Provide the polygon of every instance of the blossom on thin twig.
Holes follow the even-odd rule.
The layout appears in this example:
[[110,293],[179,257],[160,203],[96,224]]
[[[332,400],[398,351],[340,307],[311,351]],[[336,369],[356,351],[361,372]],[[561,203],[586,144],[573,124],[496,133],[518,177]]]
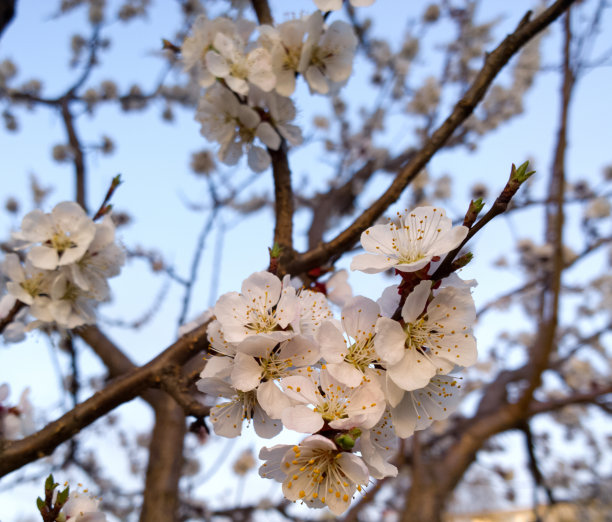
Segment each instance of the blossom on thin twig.
[[403,272],[414,272],[426,266],[434,256],[440,256],[454,249],[461,243],[468,233],[467,227],[463,226],[452,227],[452,221],[446,217],[443,209],[434,207],[419,207],[404,215],[398,214],[398,222],[376,225],[365,230],[361,235],[361,245],[368,253],[355,256],[351,264],[351,270],[359,270],[370,274],[384,271],[390,268],[394,268]]

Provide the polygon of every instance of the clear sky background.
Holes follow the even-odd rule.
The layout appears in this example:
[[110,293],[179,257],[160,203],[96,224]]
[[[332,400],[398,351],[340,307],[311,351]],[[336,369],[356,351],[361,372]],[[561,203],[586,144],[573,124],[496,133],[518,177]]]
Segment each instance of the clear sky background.
[[[97,209],[113,176],[120,172],[124,181],[113,200],[116,209],[128,211],[135,219],[118,233],[126,247],[157,248],[180,275],[187,276],[199,231],[208,218],[207,212],[193,212],[185,203],[208,206],[205,183],[189,171],[190,153],[206,146],[191,109],[177,109],[173,124],[162,123],[159,116],[165,107],[157,102],[145,111],[123,114],[115,103],[98,107],[93,115],[81,114],[76,123],[84,144],[97,143],[104,134],[111,136],[118,148],[110,157],[94,151],[87,154],[89,173],[88,205]],[[546,186],[558,119],[560,75],[555,71],[541,74],[525,100],[525,114],[484,138],[473,154],[462,150],[441,153],[428,165],[433,179],[449,172],[454,178],[454,193],[446,208],[455,219],[465,211],[474,182],[488,183],[492,200],[505,183],[511,163],[535,158],[536,189]],[[43,96],[59,96],[81,71],[69,68],[69,36],[78,31],[89,34],[83,9],[61,18],[54,18],[55,2],[19,0],[17,17],[0,40],[0,62],[7,57],[19,65],[18,84],[37,77],[44,82]],[[44,210],[74,196],[72,167],[55,163],[50,155],[53,145],[66,142],[60,115],[44,106],[31,111],[17,110],[21,131],[11,134],[0,130],[0,197],[14,196],[21,202],[23,214],[30,209],[29,174],[34,173],[43,185],[54,187]],[[172,40],[179,23],[175,2],[154,1],[148,18],[125,25],[114,23],[106,31],[113,44],[101,57],[104,65],[91,76],[89,86],[111,77],[123,93],[136,81],[147,91],[156,83],[165,66],[158,56],[161,38]],[[217,234],[208,237],[188,317],[195,316],[209,306],[211,282],[218,285],[216,294],[239,289],[241,281],[255,270],[266,269],[273,228],[271,211],[266,208],[252,217],[226,214],[221,271],[212,272]],[[603,167],[611,163],[612,71],[609,66],[592,69],[580,82],[572,108],[568,156],[569,182],[587,179],[597,185]],[[57,393],[57,362],[67,372],[66,358],[47,346],[47,341],[33,333],[25,343],[0,348],[0,382],[10,382],[14,400],[25,386],[30,386],[40,420],[55,418],[66,398]],[[543,241],[537,211],[514,213],[486,229],[471,245],[477,257],[461,276],[479,280],[474,296],[478,306],[521,283],[518,274],[489,267],[492,260],[502,255],[513,255],[508,247],[515,238],[531,237],[536,242]],[[153,321],[140,331],[100,325],[137,363],[144,363],[175,339],[183,289],[172,284]],[[114,302],[100,308],[101,317],[130,321],[148,310],[165,284],[164,276],[151,275],[143,261],[130,261],[119,279],[112,281]],[[410,18],[418,18],[427,3],[381,0],[357,14],[373,18],[373,34],[390,36],[395,51]],[[331,171],[320,138],[315,134],[309,145],[292,153],[291,163],[297,181],[306,177],[319,186]],[[496,45],[532,4],[523,0],[510,3],[485,1],[479,11],[480,21],[503,15],[495,34]],[[201,485],[214,464],[212,455],[231,446],[230,464],[243,448],[274,444],[245,437],[237,441],[215,440],[200,449],[202,468],[192,483]],[[13,522],[19,514],[34,513],[34,496],[28,505],[14,499],[32,495],[30,488],[17,495],[3,488],[21,472],[0,481],[0,522]],[[488,349],[499,329],[515,321],[517,329],[525,324],[520,312],[490,314],[477,331],[480,351]],[[329,112],[329,100],[318,95],[311,98],[302,84],[295,99],[298,110],[297,122],[312,133],[312,116]],[[415,80],[439,72],[439,59],[431,43],[447,41],[444,29],[432,34],[427,51],[418,59]],[[127,430],[145,432],[151,418],[147,410],[134,402],[117,410]],[[355,110],[371,101],[371,86],[359,71],[344,89]],[[387,280],[353,272],[349,278],[357,293],[376,299]],[[543,64],[553,69],[560,64],[560,39],[557,25],[543,43]],[[308,1],[277,2],[271,2],[278,22],[294,13],[311,12],[315,6]],[[253,475],[248,477],[244,498],[270,491],[278,495],[278,487]],[[236,487],[232,474],[222,471],[214,478],[228,485],[215,500],[219,505],[235,499]],[[611,13],[607,13],[593,57],[612,46]],[[81,350],[80,360],[84,375],[101,374],[102,368],[87,350]],[[406,135],[410,127],[397,118],[384,139],[395,140]],[[364,204],[374,199],[391,180],[384,176],[361,197]],[[265,172],[246,194],[270,191],[270,172]],[[0,233],[7,234],[19,225],[4,213],[0,215]],[[298,213],[296,236],[297,244],[304,246],[303,234],[308,221]],[[227,177],[246,176],[247,168],[243,162],[237,168],[226,168]],[[112,464],[117,475],[137,489],[124,466]],[[601,271],[606,263],[602,257],[590,261],[588,272]],[[582,241],[575,233],[580,208],[568,223],[577,245]],[[98,437],[95,442],[109,456],[115,439],[104,442]],[[351,256],[346,256],[339,265],[348,267]],[[95,429],[104,432],[103,421]]]

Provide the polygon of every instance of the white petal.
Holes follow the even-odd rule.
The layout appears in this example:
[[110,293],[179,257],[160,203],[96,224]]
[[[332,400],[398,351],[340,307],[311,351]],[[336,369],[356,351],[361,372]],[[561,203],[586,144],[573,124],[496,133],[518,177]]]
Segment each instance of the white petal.
[[259,437],[266,438],[272,438],[282,431],[283,426],[281,422],[278,420],[271,419],[261,407],[257,403],[254,407],[253,420],[255,432]]
[[261,122],[257,128],[256,135],[267,147],[273,150],[278,150],[281,143],[281,139],[278,133],[274,129],[270,123],[266,122]]
[[284,426],[292,430],[302,433],[316,433],[323,427],[324,422],[320,414],[315,412],[306,406],[302,405],[298,405],[284,409],[281,416],[281,419]]
[[264,149],[260,147],[256,146],[252,146],[249,150],[247,158],[249,167],[255,172],[262,172],[268,168],[271,162],[270,154]]
[[358,270],[370,274],[380,273],[396,265],[397,260],[387,256],[366,253],[354,256],[350,266],[351,270]]
[[364,378],[364,374],[358,369],[348,363],[342,362],[338,364],[327,364],[326,367],[327,371],[338,381],[348,387],[356,387],[360,385]]
[[27,257],[34,267],[49,270],[54,270],[58,265],[59,257],[55,249],[44,246],[34,246],[29,250]]
[[402,389],[409,391],[423,387],[427,385],[436,372],[436,368],[428,358],[413,348],[405,350],[404,356],[400,362],[388,368],[387,372],[389,377]]
[[317,92],[321,94],[327,94],[329,91],[329,85],[328,81],[318,67],[311,66],[306,70],[305,77],[311,90]]
[[255,389],[259,384],[263,370],[254,357],[238,352],[234,359],[234,365],[231,374],[231,381],[235,388],[244,392]]
[[327,363],[333,363],[337,364],[343,361],[347,351],[347,345],[344,337],[332,321],[325,321],[321,326],[316,337],[320,345],[321,355]]
[[292,405],[286,394],[276,385],[274,381],[267,381],[262,383],[257,389],[257,400],[262,407],[271,419],[280,419],[283,410]]
[[209,71],[214,75],[218,77],[223,78],[228,75],[230,70],[227,61],[223,56],[216,52],[211,50],[206,53],[206,65]]
[[199,376],[203,379],[214,377],[221,379],[230,376],[233,364],[233,360],[231,357],[219,356],[211,356],[207,361],[206,365]]
[[376,334],[374,338],[374,346],[377,356],[385,365],[390,366],[397,364],[404,357],[405,347],[406,335],[400,323],[386,317],[380,317],[377,322],[375,330]]
[[402,308],[402,318],[408,323],[413,323],[423,312],[431,290],[432,282],[424,280],[417,285],[408,296]]

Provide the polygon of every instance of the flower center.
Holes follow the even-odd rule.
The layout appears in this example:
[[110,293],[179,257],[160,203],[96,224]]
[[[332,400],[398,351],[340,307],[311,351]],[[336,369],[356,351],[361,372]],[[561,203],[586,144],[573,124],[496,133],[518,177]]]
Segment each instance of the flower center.
[[370,334],[366,339],[362,339],[353,343],[348,349],[348,353],[345,357],[345,361],[352,365],[359,370],[363,372],[373,363],[377,360],[376,354],[374,350],[373,341],[373,336]]
[[60,255],[67,249],[75,247],[76,245],[63,231],[59,231],[54,234],[50,240],[51,245]]
[[405,347],[408,349],[417,349],[422,350],[428,342],[431,332],[427,325],[425,318],[420,318],[414,323],[408,323],[404,328],[406,335]]
[[263,368],[263,380],[273,380],[285,376],[288,370],[292,365],[291,359],[280,359],[278,354],[273,353],[266,359],[261,360],[261,364]]

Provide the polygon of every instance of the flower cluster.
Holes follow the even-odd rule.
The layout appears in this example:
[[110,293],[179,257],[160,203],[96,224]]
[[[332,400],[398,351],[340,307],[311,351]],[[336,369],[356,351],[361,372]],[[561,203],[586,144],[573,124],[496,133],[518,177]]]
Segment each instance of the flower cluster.
[[[97,303],[108,299],[110,290],[107,279],[118,274],[125,260],[124,251],[115,243],[115,228],[110,215],[106,215],[99,223],[95,223],[76,202],[62,202],[53,208],[50,214],[36,209],[23,218],[20,229],[12,235],[17,244],[15,250],[21,254],[11,253],[6,256],[2,265],[2,272],[7,279],[6,286],[7,294],[3,308],[17,301],[27,306],[27,310],[36,320],[26,326],[22,315],[13,324],[14,329],[33,328],[42,324],[53,323],[64,328],[74,328],[81,325],[95,322],[95,307]],[[18,332],[12,330],[11,335],[15,340],[19,338]]]
[[29,399],[30,388],[25,389],[22,393],[18,404],[14,406],[10,406],[4,403],[8,397],[10,390],[8,384],[5,383],[0,386],[0,439],[14,440],[29,435],[35,431],[33,415],[33,407]]
[[[256,172],[264,171],[271,162],[268,150],[278,150],[283,140],[292,145],[298,145],[303,141],[300,129],[290,123],[296,116],[295,107],[289,97],[295,90],[297,76],[304,77],[311,91],[323,94],[331,93],[347,81],[352,71],[352,64],[357,46],[357,38],[350,24],[339,20],[327,25],[321,11],[316,11],[310,15],[286,21],[276,26],[262,25],[257,28],[258,37],[254,39],[255,23],[245,20],[234,21],[223,17],[211,20],[202,15],[195,21],[191,34],[182,44],[181,53],[184,68],[192,74],[199,86],[207,89],[199,102],[196,118],[201,124],[201,133],[208,140],[219,143],[218,157],[225,164],[234,165],[246,151],[249,165]],[[316,6],[324,10],[336,10],[338,2],[318,1]],[[354,0],[354,5],[370,5],[374,0]]]
[[265,461],[260,470],[261,476],[282,481],[284,495],[291,500],[301,500],[310,507],[328,506],[336,516],[346,511],[355,492],[367,485],[370,479],[397,475],[397,468],[390,462],[398,437],[404,438],[449,415],[458,405],[460,383],[451,373],[476,361],[476,342],[471,329],[476,317],[470,284],[453,274],[437,282],[430,277],[440,256],[456,248],[467,235],[467,227],[454,227],[441,209],[421,206],[388,225],[376,225],[362,233],[362,246],[371,253],[356,256],[352,267],[370,273],[394,267],[402,282],[385,290],[377,302],[362,296],[346,299],[339,320],[334,317],[325,294],[307,289],[295,290],[287,276],[282,280],[268,272],[255,272],[243,282],[241,291],[221,295],[214,308],[214,319],[208,327],[209,343],[216,354],[210,357],[197,384],[199,390],[220,399],[209,415],[215,432],[228,438],[240,435],[244,421],[253,422],[256,433],[265,438],[273,437],[284,428],[311,435],[296,446],[280,445],[263,449],[259,456]]

